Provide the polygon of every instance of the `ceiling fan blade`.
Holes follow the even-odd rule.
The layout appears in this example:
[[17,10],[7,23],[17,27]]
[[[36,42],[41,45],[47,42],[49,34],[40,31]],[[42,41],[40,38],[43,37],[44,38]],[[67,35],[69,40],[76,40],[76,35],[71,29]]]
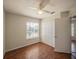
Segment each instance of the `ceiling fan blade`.
[[40,2],[38,6],[39,7],[34,8],[36,7],[30,7],[28,8],[35,9],[41,10],[48,4],[49,0],[40,0]]
[[51,14],[54,14],[56,12],[51,12]]
[[39,8],[42,9],[49,3],[49,0],[41,0],[41,3],[39,4]]
[[46,10],[42,10],[47,13],[54,14],[55,12],[54,11],[52,12]]
[[38,8],[32,7],[28,7],[35,10],[38,10]]

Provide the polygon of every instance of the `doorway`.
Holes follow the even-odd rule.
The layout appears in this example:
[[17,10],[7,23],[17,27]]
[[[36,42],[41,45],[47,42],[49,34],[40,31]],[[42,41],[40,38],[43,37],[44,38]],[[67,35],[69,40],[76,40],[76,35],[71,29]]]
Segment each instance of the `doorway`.
[[71,47],[72,59],[76,59],[76,16],[72,16],[74,17],[71,17]]

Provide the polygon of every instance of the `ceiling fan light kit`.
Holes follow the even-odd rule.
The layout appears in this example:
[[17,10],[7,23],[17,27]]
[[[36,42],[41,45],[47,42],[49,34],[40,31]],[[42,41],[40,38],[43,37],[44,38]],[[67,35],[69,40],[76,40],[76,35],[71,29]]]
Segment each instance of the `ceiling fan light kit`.
[[38,14],[43,14],[43,12],[44,11],[40,10],[39,9]]
[[[32,9],[38,10],[38,14],[40,14],[40,15],[44,13],[53,14],[55,13],[55,11],[48,11],[48,10],[44,10],[44,9],[48,3],[47,3],[48,0],[41,0],[41,2],[38,4],[38,8],[29,7]],[[46,2],[46,3],[45,3]]]

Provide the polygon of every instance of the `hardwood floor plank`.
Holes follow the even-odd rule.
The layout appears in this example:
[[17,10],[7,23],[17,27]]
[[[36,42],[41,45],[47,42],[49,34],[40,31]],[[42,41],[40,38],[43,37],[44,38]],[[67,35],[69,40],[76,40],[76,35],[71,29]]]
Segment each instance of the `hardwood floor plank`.
[[72,57],[68,54],[60,53],[55,52],[53,47],[47,45],[43,43],[37,43],[32,45],[31,45],[18,49],[8,52],[5,54],[4,59],[72,59],[69,57]]

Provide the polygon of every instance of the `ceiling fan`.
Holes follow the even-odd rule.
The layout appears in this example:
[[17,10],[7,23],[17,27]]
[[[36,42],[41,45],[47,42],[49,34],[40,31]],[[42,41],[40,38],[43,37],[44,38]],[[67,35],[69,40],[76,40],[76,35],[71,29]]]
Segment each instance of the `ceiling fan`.
[[40,3],[38,4],[38,8],[29,7],[32,9],[37,9],[39,14],[43,14],[43,12],[49,13],[50,14],[54,14],[56,12],[54,11],[43,10],[44,7],[48,4],[49,0],[40,0]]

